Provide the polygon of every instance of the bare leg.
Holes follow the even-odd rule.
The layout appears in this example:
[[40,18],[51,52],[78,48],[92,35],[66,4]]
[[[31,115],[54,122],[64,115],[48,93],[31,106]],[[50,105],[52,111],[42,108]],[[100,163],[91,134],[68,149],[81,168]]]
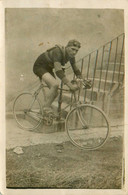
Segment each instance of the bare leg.
[[48,73],[45,73],[42,77],[43,81],[46,83],[50,90],[49,91],[49,92],[46,97],[46,101],[43,106],[48,107],[50,107],[55,98],[57,97],[58,93],[58,88],[59,86],[57,81],[51,74],[47,72]]

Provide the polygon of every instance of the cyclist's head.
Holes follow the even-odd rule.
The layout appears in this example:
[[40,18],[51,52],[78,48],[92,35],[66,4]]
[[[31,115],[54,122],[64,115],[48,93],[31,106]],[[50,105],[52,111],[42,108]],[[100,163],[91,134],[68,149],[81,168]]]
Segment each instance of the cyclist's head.
[[66,47],[73,47],[79,50],[79,49],[81,46],[80,42],[74,39],[72,41],[71,39],[68,43]]
[[72,58],[74,57],[80,48],[81,46],[79,41],[75,40],[70,40],[67,45],[66,48],[69,56]]

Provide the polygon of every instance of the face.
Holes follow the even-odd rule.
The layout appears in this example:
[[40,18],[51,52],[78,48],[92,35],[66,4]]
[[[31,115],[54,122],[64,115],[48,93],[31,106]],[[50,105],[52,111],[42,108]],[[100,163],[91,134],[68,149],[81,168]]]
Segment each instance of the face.
[[67,47],[67,52],[69,57],[71,58],[75,57],[76,53],[77,55],[78,49],[77,47]]

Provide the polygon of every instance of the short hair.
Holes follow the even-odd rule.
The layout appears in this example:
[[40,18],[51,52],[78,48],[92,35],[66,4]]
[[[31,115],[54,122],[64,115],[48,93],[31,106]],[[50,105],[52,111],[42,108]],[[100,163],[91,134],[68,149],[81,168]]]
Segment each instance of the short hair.
[[81,46],[80,42],[74,39],[72,40],[71,40],[68,42],[67,47],[73,46],[76,47],[80,48]]

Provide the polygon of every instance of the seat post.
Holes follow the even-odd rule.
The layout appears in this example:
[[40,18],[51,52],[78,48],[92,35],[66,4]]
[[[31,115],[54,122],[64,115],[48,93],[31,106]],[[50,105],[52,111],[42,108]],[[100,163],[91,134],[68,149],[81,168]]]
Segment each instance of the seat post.
[[46,101],[46,93],[44,88],[44,84],[42,82],[42,78],[39,77],[40,83],[40,87],[42,90],[44,97],[44,101]]

